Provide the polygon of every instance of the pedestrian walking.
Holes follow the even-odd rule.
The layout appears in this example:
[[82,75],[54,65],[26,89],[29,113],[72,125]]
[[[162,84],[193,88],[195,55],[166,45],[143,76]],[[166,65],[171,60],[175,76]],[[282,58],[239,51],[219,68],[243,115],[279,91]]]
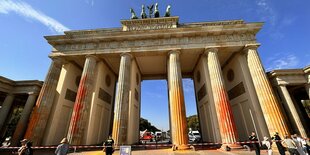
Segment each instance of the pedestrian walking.
[[69,144],[67,138],[63,138],[60,143],[57,147],[55,151],[55,154],[58,155],[67,155],[69,151]]
[[250,136],[249,135],[249,140],[250,140],[254,149],[255,149],[256,155],[260,155],[260,149],[259,142],[255,133],[256,132],[252,132]]
[[291,155],[299,155],[298,150],[297,152],[297,147],[295,143],[292,139],[290,139],[288,135],[285,135],[283,142],[282,140],[282,145],[285,145],[287,148],[290,154]]
[[103,147],[104,147],[103,151],[106,152],[106,155],[112,155],[114,151],[114,141],[110,135],[107,140],[104,142]]
[[272,150],[272,146],[271,148],[272,144],[269,140],[268,137],[265,136],[263,142],[261,143],[267,147],[267,149],[268,155],[272,155],[273,154]]
[[285,155],[285,150],[282,144],[281,145],[282,140],[278,133],[279,132],[275,132],[274,137],[273,135],[272,140],[274,140],[278,149],[278,150],[280,154],[281,155]]

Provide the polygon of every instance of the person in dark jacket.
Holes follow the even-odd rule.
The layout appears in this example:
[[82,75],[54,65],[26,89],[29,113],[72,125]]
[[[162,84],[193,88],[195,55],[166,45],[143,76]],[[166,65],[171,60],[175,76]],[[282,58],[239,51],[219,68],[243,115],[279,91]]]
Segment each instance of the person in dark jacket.
[[109,138],[104,142],[103,147],[104,145],[104,150],[106,153],[106,155],[112,155],[114,151],[114,141],[110,135]]
[[256,132],[252,132],[250,136],[249,135],[249,140],[250,140],[254,149],[255,149],[256,155],[260,155],[260,149],[259,142],[255,133]]
[[275,132],[274,136],[272,138],[273,142],[274,140],[276,144],[279,152],[280,154],[281,155],[285,155],[285,150],[282,144],[281,143],[282,140],[279,135],[278,132]]
[[33,155],[33,149],[31,148],[32,144],[32,142],[28,141],[26,144],[26,148],[25,155]]

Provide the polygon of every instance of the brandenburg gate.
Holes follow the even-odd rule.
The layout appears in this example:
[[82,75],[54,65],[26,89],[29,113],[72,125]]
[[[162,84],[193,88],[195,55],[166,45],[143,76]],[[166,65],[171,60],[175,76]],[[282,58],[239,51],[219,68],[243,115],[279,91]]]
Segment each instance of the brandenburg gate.
[[260,44],[256,40],[256,35],[262,27],[263,23],[258,22],[248,23],[242,20],[236,20],[194,23],[179,23],[179,17],[160,17],[143,19],[121,20],[122,27],[118,28],[69,31],[64,32],[64,35],[46,36],[47,41],[53,48],[49,56],[52,60],[51,64],[34,109],[25,137],[33,141],[34,145],[56,145],[63,137],[67,137],[72,145],[90,145],[102,143],[111,134],[117,145],[134,144],[139,141],[139,127],[141,92],[141,81],[152,79],[166,79],[168,88],[171,138],[172,143],[180,149],[188,149],[187,127],[182,78],[193,78],[198,113],[203,141],[210,142],[220,142],[231,147],[238,147],[236,142],[247,139],[248,134],[255,130],[260,137],[272,135],[276,131],[282,135],[289,133],[289,129],[272,88],[268,80],[257,50]]

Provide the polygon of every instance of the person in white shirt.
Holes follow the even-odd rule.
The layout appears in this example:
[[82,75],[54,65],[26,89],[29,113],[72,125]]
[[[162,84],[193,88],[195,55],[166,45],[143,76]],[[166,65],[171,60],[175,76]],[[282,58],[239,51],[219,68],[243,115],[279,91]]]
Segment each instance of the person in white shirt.
[[269,140],[268,137],[265,136],[263,141],[262,142],[263,145],[266,145],[268,153],[268,155],[272,155],[273,154],[272,150],[272,146],[271,148],[272,144]]

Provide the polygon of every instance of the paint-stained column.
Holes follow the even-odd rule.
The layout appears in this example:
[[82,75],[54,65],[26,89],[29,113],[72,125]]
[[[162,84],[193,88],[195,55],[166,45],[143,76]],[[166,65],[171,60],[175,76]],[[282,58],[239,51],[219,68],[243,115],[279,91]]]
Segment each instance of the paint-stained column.
[[14,133],[12,139],[12,145],[14,146],[18,145],[20,140],[23,139],[24,134],[26,130],[29,118],[33,108],[35,104],[35,100],[36,100],[38,94],[31,92],[28,97],[20,118],[17,125]]
[[227,145],[233,148],[237,147],[241,146],[236,144],[236,143],[238,139],[238,136],[232,112],[232,109],[229,101],[224,82],[223,75],[218,57],[218,49],[216,48],[206,48],[205,55],[207,56],[208,60],[208,67],[211,85],[213,97],[217,114],[221,136],[222,142],[223,143],[222,147]]
[[296,125],[299,131],[301,136],[303,137],[307,137],[307,136],[306,132],[302,123],[299,115],[292,100],[290,95],[285,85],[280,85],[279,87],[281,91],[282,96],[285,98],[285,101],[290,111],[290,112],[292,115]]
[[130,81],[131,69],[132,61],[132,57],[131,55],[127,53],[123,53],[121,56],[118,81],[115,105],[115,110],[113,126],[112,136],[115,142],[115,145],[119,146],[120,145],[127,144],[127,134],[131,134],[132,133],[127,133],[128,127],[128,121],[129,101]]
[[0,110],[0,132],[6,119],[10,109],[14,100],[14,95],[12,94],[8,94],[5,99],[3,103],[2,108]]
[[178,146],[176,147],[180,150],[189,149],[188,142],[187,126],[186,113],[184,99],[182,80],[181,68],[179,59],[180,51],[175,50],[168,53],[168,82],[169,94],[170,116],[171,132],[173,145]]
[[256,44],[249,44],[251,45],[246,45],[244,51],[246,55],[249,69],[257,95],[260,105],[262,109],[267,126],[268,126],[269,134],[273,136],[274,132],[278,132],[282,138],[285,134],[289,134],[288,126],[287,125],[284,118],[283,113],[282,113],[271,86],[265,73],[263,66],[261,62],[257,51],[258,45]]
[[83,144],[84,132],[87,126],[89,115],[91,104],[94,80],[96,63],[97,59],[96,57],[91,55],[87,55],[86,58],[84,65],[83,71],[81,77],[75,102],[71,119],[67,136],[69,143],[73,145],[79,145]]
[[25,135],[25,138],[30,139],[33,143],[34,146],[41,145],[42,140],[50,113],[53,104],[55,93],[56,95],[56,88],[59,78],[61,70],[62,65],[60,59],[54,58],[52,62],[45,80],[40,92],[39,96],[37,100],[36,105],[31,115],[30,121]]

